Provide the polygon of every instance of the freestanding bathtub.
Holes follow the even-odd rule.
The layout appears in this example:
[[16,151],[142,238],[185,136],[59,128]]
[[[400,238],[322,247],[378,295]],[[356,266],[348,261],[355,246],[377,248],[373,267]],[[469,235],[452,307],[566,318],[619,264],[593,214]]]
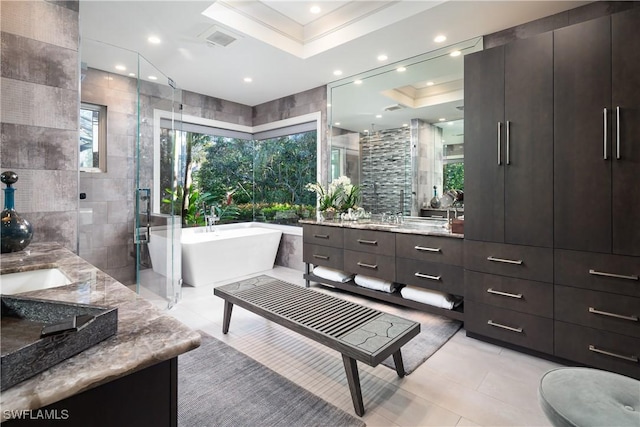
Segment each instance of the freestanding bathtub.
[[[214,227],[214,231],[206,231],[205,227],[184,228],[181,235],[182,277],[184,282],[192,286],[202,286],[232,279],[268,270],[273,268],[282,233],[280,230],[263,227],[258,223],[245,223],[218,225]],[[150,244],[154,243],[154,234],[151,235]],[[152,256],[152,265],[156,265]]]

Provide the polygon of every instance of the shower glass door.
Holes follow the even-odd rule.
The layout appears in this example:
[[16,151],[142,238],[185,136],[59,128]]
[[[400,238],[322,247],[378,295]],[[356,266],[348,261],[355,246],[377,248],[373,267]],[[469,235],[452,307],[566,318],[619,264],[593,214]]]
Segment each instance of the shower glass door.
[[[139,294],[163,308],[170,308],[179,301],[181,294],[181,247],[180,242],[182,221],[180,215],[182,203],[180,196],[181,190],[178,180],[178,169],[183,148],[176,137],[180,130],[181,118],[182,92],[170,78],[139,54],[137,96],[138,113],[136,146],[134,150],[136,183],[135,196],[136,213],[135,217],[134,236],[136,251],[136,290]],[[177,172],[161,179],[159,169],[160,167]],[[167,151],[175,155],[161,155]]]

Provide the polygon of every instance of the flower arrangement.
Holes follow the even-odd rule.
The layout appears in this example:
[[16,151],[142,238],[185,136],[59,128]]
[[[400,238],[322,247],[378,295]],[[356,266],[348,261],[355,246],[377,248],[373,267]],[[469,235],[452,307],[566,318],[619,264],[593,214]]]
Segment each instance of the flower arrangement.
[[360,186],[352,184],[350,178],[345,176],[341,176],[331,181],[331,182],[326,190],[320,183],[307,183],[306,190],[316,192],[318,199],[318,210],[325,212],[345,212],[350,208],[355,208],[359,202],[361,191]]

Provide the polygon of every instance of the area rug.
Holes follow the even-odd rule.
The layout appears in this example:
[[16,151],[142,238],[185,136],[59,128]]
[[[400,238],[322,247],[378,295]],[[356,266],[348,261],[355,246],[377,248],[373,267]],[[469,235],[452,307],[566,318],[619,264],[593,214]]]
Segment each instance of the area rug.
[[[450,339],[462,327],[462,322],[449,318],[391,304],[380,302],[338,289],[322,285],[313,285],[314,289],[344,299],[364,305],[391,314],[418,322],[421,326],[421,332],[401,348],[402,357],[406,375],[408,375],[423,363]],[[389,357],[381,364],[395,370],[395,365],[392,357]]]
[[178,426],[183,427],[287,427],[326,426],[365,427],[363,421],[325,401],[272,370],[206,333],[199,331],[202,336],[201,346],[178,357]]

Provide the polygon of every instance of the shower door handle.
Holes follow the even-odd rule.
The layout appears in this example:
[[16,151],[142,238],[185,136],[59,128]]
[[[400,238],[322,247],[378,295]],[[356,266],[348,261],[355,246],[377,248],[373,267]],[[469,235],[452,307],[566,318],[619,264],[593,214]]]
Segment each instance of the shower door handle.
[[[148,243],[150,238],[150,220],[151,216],[150,195],[150,189],[146,188],[138,188],[136,191],[136,210],[138,226],[134,234],[134,243]],[[146,220],[146,224],[140,224],[140,219],[143,214]]]

